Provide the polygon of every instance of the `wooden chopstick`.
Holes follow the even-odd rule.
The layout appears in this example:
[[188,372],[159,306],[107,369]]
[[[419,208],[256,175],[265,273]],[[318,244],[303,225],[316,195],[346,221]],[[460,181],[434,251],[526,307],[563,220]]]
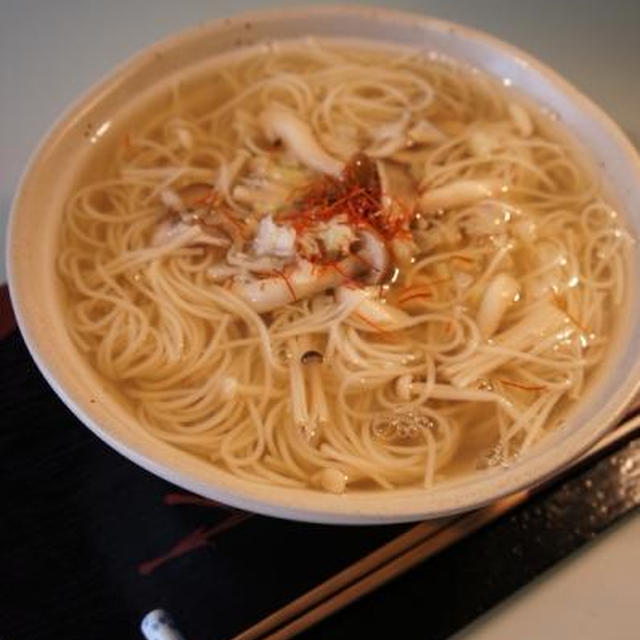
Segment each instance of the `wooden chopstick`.
[[261,638],[265,640],[286,640],[306,629],[358,599],[373,591],[445,547],[450,545],[486,524],[526,499],[528,492],[521,492],[468,515],[458,518],[408,551],[397,556],[344,589],[270,634]]
[[319,602],[333,595],[379,567],[393,558],[408,550],[432,536],[437,535],[443,527],[450,526],[451,518],[437,520],[422,522],[405,532],[317,586],[233,638],[233,640],[253,640],[290,620]]
[[[420,523],[399,536],[291,602],[233,638],[232,640],[285,640],[299,633],[379,587],[440,551],[492,521],[525,501],[531,494],[531,490],[525,490],[502,499],[488,506],[465,515]],[[629,434],[640,426],[640,414],[624,422],[604,437],[592,448],[572,463],[571,468]]]

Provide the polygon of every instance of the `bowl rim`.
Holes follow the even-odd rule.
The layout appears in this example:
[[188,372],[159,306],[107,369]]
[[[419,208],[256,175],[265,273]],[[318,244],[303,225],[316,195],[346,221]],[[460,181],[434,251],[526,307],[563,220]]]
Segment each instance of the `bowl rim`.
[[233,482],[212,486],[192,474],[174,470],[167,462],[135,448],[115,437],[74,400],[58,381],[48,361],[38,350],[36,334],[16,281],[18,258],[14,253],[12,240],[17,226],[22,195],[30,176],[48,148],[55,145],[67,122],[77,113],[97,103],[127,74],[133,75],[145,66],[155,54],[165,52],[208,33],[213,33],[242,24],[281,19],[324,17],[359,16],[407,25],[419,25],[426,31],[454,34],[465,40],[485,45],[501,57],[518,62],[539,73],[583,112],[596,119],[640,179],[640,156],[616,123],[597,105],[553,69],[521,49],[481,30],[416,12],[377,7],[341,4],[300,6],[252,10],[213,20],[178,31],[145,47],[126,59],[93,84],[66,108],[45,134],[32,153],[18,184],[12,203],[8,221],[6,258],[8,283],[17,322],[30,354],[50,386],[85,426],[111,447],[146,470],[186,489],[240,508],[266,515],[313,522],[339,524],[374,524],[411,521],[450,515],[483,506],[504,496],[541,483],[562,469],[594,443],[622,416],[626,407],[640,389],[640,361],[634,362],[627,373],[624,383],[588,422],[590,429],[581,426],[564,437],[565,447],[528,456],[526,460],[500,472],[500,482],[487,483],[488,475],[475,484],[490,485],[458,498],[454,505],[429,507],[429,495],[424,493],[425,503],[415,500],[393,506],[394,498],[402,494],[402,490],[374,491],[368,494],[348,493],[344,496],[326,495],[316,490],[271,489],[270,495],[261,489],[262,485],[245,482]]

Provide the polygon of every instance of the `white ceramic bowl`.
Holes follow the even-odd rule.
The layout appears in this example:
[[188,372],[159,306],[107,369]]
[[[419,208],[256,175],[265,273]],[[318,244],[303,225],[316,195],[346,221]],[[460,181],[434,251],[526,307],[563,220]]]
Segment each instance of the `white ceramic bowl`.
[[[167,77],[224,52],[265,40],[298,37],[303,35],[365,38],[440,52],[510,80],[513,86],[556,113],[592,154],[612,199],[628,216],[627,222],[635,237],[640,237],[640,161],[629,142],[605,114],[554,72],[518,49],[471,29],[418,15],[368,8],[342,7],[306,8],[253,13],[200,26],[155,45],[130,60],[83,96],[57,123],[32,158],[14,202],[9,228],[8,264],[10,289],[20,327],[33,357],[50,384],[77,417],[108,444],[140,466],[188,490],[248,510],[281,517],[329,523],[385,523],[435,517],[474,508],[549,477],[593,443],[615,422],[635,393],[640,377],[640,309],[636,287],[632,286],[625,316],[620,321],[604,371],[571,413],[566,427],[550,436],[529,455],[508,469],[497,469],[428,490],[355,491],[339,496],[308,490],[275,488],[246,482],[134,429],[132,417],[75,349],[65,327],[54,264],[63,204],[98,145],[109,143],[108,123],[126,108],[132,98],[154,88]],[[640,273],[637,251],[630,265],[631,284]]]

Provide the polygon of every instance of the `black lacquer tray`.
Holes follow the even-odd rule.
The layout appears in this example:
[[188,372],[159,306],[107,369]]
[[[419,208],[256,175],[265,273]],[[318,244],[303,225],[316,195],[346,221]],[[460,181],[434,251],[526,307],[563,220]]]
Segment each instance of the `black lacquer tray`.
[[[0,345],[0,639],[140,639],[139,623],[144,614],[154,608],[168,609],[188,640],[228,639],[408,529],[411,525],[358,526],[344,527],[297,523],[235,511],[185,492],[135,466],[102,443],[71,414],[44,381],[28,353],[17,329],[11,329],[6,294],[2,318],[6,333]],[[447,638],[640,504],[640,473],[627,473],[640,464],[640,435],[636,430],[542,490],[516,508],[301,634],[300,638],[390,638],[416,628],[424,629],[421,638]]]

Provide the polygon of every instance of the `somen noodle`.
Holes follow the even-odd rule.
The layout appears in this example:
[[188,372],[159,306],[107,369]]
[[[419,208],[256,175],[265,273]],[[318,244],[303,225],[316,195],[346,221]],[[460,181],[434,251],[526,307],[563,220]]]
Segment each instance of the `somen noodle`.
[[276,43],[212,67],[194,83],[174,82],[165,108],[149,110],[143,123],[127,128],[100,178],[86,181],[67,203],[58,268],[68,291],[68,325],[75,342],[104,377],[118,384],[144,430],[246,479],[292,487],[311,486],[339,494],[349,487],[429,486],[452,475],[514,460],[560,424],[567,407],[582,395],[588,377],[607,349],[615,309],[624,302],[626,253],[631,243],[614,208],[603,199],[597,182],[560,135],[551,117],[483,74],[435,56],[401,50],[311,41]]

